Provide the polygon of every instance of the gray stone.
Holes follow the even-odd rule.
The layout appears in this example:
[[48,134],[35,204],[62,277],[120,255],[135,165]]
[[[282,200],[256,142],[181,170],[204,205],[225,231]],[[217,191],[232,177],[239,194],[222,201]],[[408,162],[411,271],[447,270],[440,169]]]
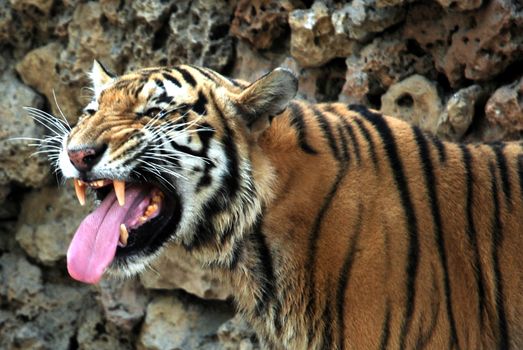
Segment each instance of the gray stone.
[[252,329],[240,315],[236,315],[235,317],[222,324],[218,330],[218,339],[221,347],[225,350],[233,350],[237,349],[244,350],[254,350],[260,348],[256,335]]
[[122,329],[117,326],[111,326],[103,316],[103,313],[98,305],[93,301],[88,302],[83,311],[76,338],[79,350],[116,350],[133,349],[132,343],[136,337],[126,329]]
[[146,349],[155,350],[178,349],[213,349],[217,348],[216,339],[216,334],[220,325],[233,316],[233,311],[223,302],[198,301],[186,295],[172,294],[168,296],[156,296],[147,307],[147,314],[138,339],[137,349],[142,350]]
[[148,299],[147,294],[137,279],[122,280],[114,279],[103,279],[99,284],[100,299],[106,319],[121,329],[126,331],[130,331],[143,319]]
[[11,253],[7,253],[0,256],[0,296],[4,296],[9,303],[13,303],[22,304],[27,303],[34,299],[36,295],[41,292],[43,288],[42,283],[42,272],[38,267],[28,262],[23,256]]
[[450,97],[440,116],[437,131],[437,136],[454,141],[460,141],[469,128],[474,118],[476,108],[480,100],[484,100],[487,90],[478,85],[472,85],[458,91]]
[[233,8],[227,3],[219,1],[206,1],[200,0],[190,1],[177,1],[170,18],[169,23],[170,32],[165,45],[167,54],[165,64],[176,65],[174,64],[189,63],[205,66],[220,71],[232,63],[234,51],[234,45],[233,38],[228,35],[231,18],[233,14]]
[[336,33],[345,33],[349,38],[364,42],[369,41],[377,33],[381,32],[404,19],[406,12],[403,8],[399,7],[377,8],[375,0],[355,0],[348,4],[344,5],[341,9],[335,11],[332,15],[332,22]]
[[48,164],[45,156],[30,156],[37,150],[26,145],[31,141],[23,140],[13,140],[13,138],[25,137],[42,138],[42,129],[33,119],[29,117],[22,107],[26,106],[41,107],[42,99],[33,91],[18,80],[12,71],[6,71],[0,77],[0,85],[4,88],[0,100],[2,111],[0,115],[0,165],[0,185],[5,185],[15,182],[28,187],[39,187],[48,180]]

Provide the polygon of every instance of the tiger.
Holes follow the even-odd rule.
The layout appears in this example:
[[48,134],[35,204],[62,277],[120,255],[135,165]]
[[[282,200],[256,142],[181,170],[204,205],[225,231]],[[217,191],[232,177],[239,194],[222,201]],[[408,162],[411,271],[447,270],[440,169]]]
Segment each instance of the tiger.
[[298,80],[290,70],[278,67],[251,83],[227,77],[210,69],[191,65],[145,68],[117,76],[95,61],[90,72],[93,95],[76,124],[51,141],[56,143],[55,165],[65,179],[72,179],[79,202],[85,204],[87,193],[98,205],[80,224],[67,250],[67,270],[73,279],[92,284],[107,276],[133,276],[144,270],[170,245],[178,245],[197,259],[202,266],[232,284],[235,308],[254,329],[264,349],[523,349],[523,142],[451,143],[437,138],[404,121],[357,104],[311,103],[297,99]]

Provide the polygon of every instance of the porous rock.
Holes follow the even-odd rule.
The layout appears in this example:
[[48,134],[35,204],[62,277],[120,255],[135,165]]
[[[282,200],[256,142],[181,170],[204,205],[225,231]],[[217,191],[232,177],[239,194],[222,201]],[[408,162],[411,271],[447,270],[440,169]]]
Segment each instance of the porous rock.
[[437,136],[454,141],[460,141],[469,128],[474,118],[476,109],[480,101],[484,100],[487,91],[479,85],[472,85],[470,86],[459,90],[450,97],[440,116],[437,129]]
[[24,256],[11,253],[7,253],[0,256],[0,295],[6,298],[7,302],[20,304],[27,303],[33,299],[37,293],[41,292],[43,288],[42,283],[42,273],[40,268],[28,262]]
[[42,12],[44,14],[48,14],[53,4],[53,0],[10,0],[10,3],[13,8],[14,9],[18,11],[28,10],[32,7],[36,8]]
[[5,349],[64,349],[69,348],[76,332],[81,309],[85,306],[84,300],[87,290],[84,286],[75,287],[49,282],[43,283],[41,268],[28,262],[22,255],[7,253],[0,256],[0,301],[5,312],[0,314],[0,348]]
[[336,57],[343,57],[352,53],[358,46],[356,41],[351,39],[343,32],[336,32],[331,16],[331,12],[327,6],[322,1],[316,1],[310,9],[304,10],[295,10],[290,13],[289,18],[289,24],[291,28],[291,55],[304,67],[314,67],[319,66],[331,60]]
[[69,244],[76,229],[84,217],[88,214],[89,206],[81,207],[76,198],[71,184],[64,188],[46,187],[33,192],[27,195],[22,204],[22,210],[19,219],[19,226],[16,233],[16,238],[18,242],[28,255],[47,265],[51,265],[64,258]]
[[173,2],[171,1],[141,0],[143,1],[132,1],[131,6],[135,10],[137,18],[143,19],[148,23],[153,24],[158,24],[160,20],[168,14]]
[[297,0],[286,0],[282,1],[268,0],[257,0],[253,1],[247,0],[240,0],[236,8],[230,30],[231,34],[248,42],[257,49],[267,49],[273,44],[275,40],[282,36],[288,28],[287,20],[289,12],[298,8],[302,8],[303,4]]
[[336,33],[345,33],[349,38],[364,42],[368,41],[377,33],[381,32],[404,19],[406,11],[400,7],[396,7],[380,8],[376,6],[376,0],[355,0],[348,4],[344,5],[341,9],[334,11],[332,15],[332,22]]
[[220,71],[232,63],[234,48],[233,38],[228,35],[233,9],[229,4],[214,0],[210,1],[201,0],[189,1],[176,1],[176,6],[173,10],[169,22],[170,33],[165,43],[167,54],[167,64],[173,65],[184,63],[196,64]]
[[134,348],[133,343],[136,339],[135,332],[120,327],[109,322],[104,317],[99,305],[93,299],[87,300],[80,317],[80,321],[76,338],[80,350],[122,350],[126,349],[130,350]]
[[454,10],[458,10],[463,11],[472,10],[478,8],[482,5],[483,1],[484,0],[437,0],[437,1],[441,6]]
[[382,97],[381,113],[394,116],[407,121],[431,133],[435,134],[437,130],[439,117],[441,110],[441,100],[438,94],[436,84],[432,82],[420,75],[414,75],[391,86],[387,92]]
[[41,138],[43,134],[42,130],[34,120],[28,116],[23,106],[41,107],[42,99],[33,91],[18,80],[13,71],[6,71],[0,77],[0,84],[3,88],[3,92],[0,97],[0,103],[2,110],[0,117],[0,185],[7,185],[14,182],[30,187],[37,187],[42,185],[48,180],[48,164],[45,157],[37,155],[31,156],[35,149],[26,145],[31,141],[14,139],[22,137]]
[[523,53],[523,8],[516,6],[509,0],[492,0],[476,11],[455,13],[446,11],[435,3],[421,2],[413,5],[408,14],[404,32],[406,37],[416,40],[422,48],[430,52],[434,60],[436,68],[445,74],[451,85],[455,87],[459,85],[466,79],[477,81],[491,79],[521,57]]
[[391,34],[386,34],[375,39],[367,45],[356,55],[352,55],[347,58],[345,62],[347,67],[345,78],[345,84],[339,99],[345,102],[354,102],[359,103],[366,102],[367,95],[380,95],[392,85],[409,76],[415,73],[420,74],[427,74],[432,68],[432,60],[429,56],[411,48],[408,41],[401,37],[400,32],[395,32]]
[[[224,300],[231,295],[231,288],[226,281],[219,280],[211,270],[202,268],[196,259],[183,250],[183,248],[173,245],[164,250],[162,256],[155,261],[152,265],[152,269],[145,272],[140,276],[142,283],[147,289],[175,289],[179,288],[199,297],[207,299],[217,299]],[[161,273],[155,272],[160,271]]]
[[171,293],[167,296],[163,295],[155,297],[147,307],[146,317],[141,329],[137,346],[138,350],[148,349],[152,350],[171,349],[211,349],[216,348],[216,335],[219,327],[233,316],[233,310],[224,302],[198,301],[193,297],[179,293]]
[[[46,97],[54,116],[60,116],[60,109],[66,116],[71,124],[76,121],[80,112],[81,101],[79,89],[68,81],[64,81],[64,78],[60,68],[64,64],[60,58],[60,54],[64,49],[61,44],[54,42],[30,51],[16,66],[16,69],[25,84],[29,85]],[[54,97],[56,94],[56,102]]]
[[148,299],[147,294],[137,279],[117,280],[119,279],[103,279],[99,284],[100,301],[103,307],[105,318],[110,322],[119,328],[130,332],[142,319],[145,314],[145,310]]
[[523,131],[523,77],[519,80],[507,85],[502,86],[496,90],[487,102],[485,109],[486,120],[491,125],[501,127],[508,134],[517,134]]
[[81,321],[81,316],[83,308],[87,306],[92,298],[88,293],[88,288],[81,286],[73,286],[49,282],[45,284],[42,292],[37,294],[35,298],[29,303],[24,305],[17,312],[21,317],[25,317],[38,330],[39,338],[45,345],[45,349],[66,349],[71,347],[79,325]]

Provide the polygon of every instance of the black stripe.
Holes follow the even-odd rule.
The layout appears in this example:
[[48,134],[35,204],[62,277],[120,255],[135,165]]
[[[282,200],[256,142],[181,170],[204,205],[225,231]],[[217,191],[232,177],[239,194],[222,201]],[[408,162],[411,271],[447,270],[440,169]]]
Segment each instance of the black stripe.
[[[316,259],[317,248],[320,233],[321,225],[325,216],[329,209],[333,199],[336,194],[343,179],[347,173],[348,169],[348,152],[346,148],[346,140],[341,129],[337,129],[340,133],[340,138],[343,142],[343,160],[340,165],[334,181],[328,193],[324,199],[322,204],[313,224],[312,230],[309,234],[309,239],[306,265],[310,270],[308,277],[307,284],[309,293],[308,297],[307,312],[309,315],[313,315],[313,308],[315,308],[316,295],[315,290],[314,270]],[[310,325],[308,332],[309,344],[314,337],[317,320],[313,320]]]
[[339,340],[338,348],[342,350],[345,348],[344,334],[345,328],[344,317],[346,313],[345,304],[345,297],[351,275],[351,271],[361,232],[362,224],[362,205],[359,204],[356,225],[354,230],[352,233],[348,249],[345,255],[345,257],[339,276],[336,296],[337,316],[337,321]]
[[214,83],[218,83],[218,82],[215,77],[212,76],[208,73],[202,68],[198,67],[199,66],[190,65],[190,67],[196,70],[201,74],[207,78],[208,79],[214,82]]
[[201,116],[206,115],[207,115],[207,110],[206,108],[208,101],[207,97],[204,95],[202,91],[198,91],[198,98],[194,104],[190,108],[196,113]]
[[430,139],[435,147],[436,147],[439,157],[440,164],[441,163],[445,163],[446,161],[446,154],[445,147],[442,141],[438,138],[434,136],[433,135]]
[[490,145],[495,154],[496,158],[496,163],[498,168],[500,172],[503,192],[505,197],[506,203],[510,209],[512,205],[512,198],[511,185],[509,177],[509,172],[506,158],[504,154],[503,150],[505,146],[502,142],[498,144],[494,144]]
[[406,268],[406,303],[399,343],[401,349],[405,349],[405,340],[411,323],[414,310],[414,305],[416,293],[416,279],[418,270],[419,258],[418,224],[406,179],[402,163],[399,156],[395,139],[385,119],[380,115],[370,111],[362,105],[350,105],[349,109],[360,114],[374,126],[382,139],[382,144],[388,156],[389,162],[400,196],[402,205],[406,216],[408,235],[408,254]]
[[472,248],[474,253],[474,275],[476,284],[476,288],[478,292],[478,319],[481,320],[482,325],[484,324],[486,313],[485,282],[483,276],[483,270],[481,262],[479,249],[477,241],[477,232],[474,220],[474,183],[475,179],[472,170],[472,156],[468,147],[461,143],[459,146],[461,150],[465,169],[466,191],[466,210],[467,224],[466,231]]
[[388,299],[386,303],[385,318],[382,325],[382,330],[380,338],[380,345],[378,349],[383,350],[387,349],[390,336],[391,309],[390,302]]
[[305,153],[312,154],[317,154],[317,151],[310,146],[307,142],[306,137],[306,126],[305,122],[303,118],[303,111],[301,106],[297,103],[291,102],[289,105],[290,113],[289,113],[291,125],[295,128],[297,134],[298,142],[301,148]]
[[494,277],[494,288],[495,304],[498,321],[498,336],[497,349],[509,350],[510,342],[505,312],[504,302],[503,281],[499,264],[499,249],[503,239],[503,231],[501,219],[500,207],[498,189],[498,184],[495,166],[491,162],[490,167],[493,207],[494,207],[492,221],[492,239],[491,243],[492,251],[492,257]]
[[[327,297],[325,304],[322,318],[324,322],[323,321],[324,326],[323,333],[322,349],[332,349],[333,337],[332,321],[330,297]],[[331,285],[328,282],[327,285]]]
[[181,87],[181,85],[179,81],[173,76],[171,74],[167,73],[164,72],[162,75],[165,79],[169,81],[178,87]]
[[260,290],[259,291],[260,298],[256,302],[256,311],[258,315],[266,311],[269,305],[270,301],[274,299],[276,290],[275,285],[276,281],[273,266],[273,261],[270,249],[267,244],[266,238],[262,231],[263,222],[261,214],[259,215],[253,229],[252,239],[253,239],[254,250],[257,255],[257,262],[251,276],[259,277]]
[[459,343],[457,338],[455,318],[452,309],[452,292],[450,284],[447,258],[446,253],[445,238],[442,231],[442,221],[438,198],[436,191],[437,184],[427,141],[421,130],[415,127],[413,129],[417,146],[419,151],[419,155],[424,172],[425,184],[428,194],[434,226],[435,239],[438,247],[438,252],[440,261],[443,271],[443,279],[445,294],[446,307],[447,317],[449,321],[449,330],[450,334],[449,343],[449,349],[453,348],[455,344],[459,350]]
[[315,106],[311,106],[311,107],[321,129],[322,129],[324,136],[327,140],[331,149],[334,158],[339,159],[340,155],[339,154],[339,150],[337,146],[336,140],[333,134],[329,123],[326,119],[322,112],[318,110]]
[[194,78],[188,71],[181,67],[176,67],[172,69],[176,71],[177,71],[181,74],[183,78],[187,83],[193,87],[197,86],[196,85],[196,81]]
[[346,129],[350,137],[351,142],[353,145],[357,164],[360,164],[361,160],[360,149],[359,144],[354,131],[351,125],[344,119],[343,118],[343,122]]
[[367,141],[368,145],[369,152],[371,156],[371,158],[374,164],[375,168],[377,168],[378,164],[378,160],[377,155],[375,149],[375,145],[372,137],[369,131],[364,124],[362,120],[356,118],[352,120],[354,120],[361,133]]
[[430,341],[434,335],[435,330],[439,316],[440,304],[439,305],[440,292],[438,287],[438,283],[437,278],[435,274],[434,268],[432,268],[432,302],[430,303],[431,309],[431,321],[427,330],[424,335],[421,331],[423,328],[423,324],[420,324],[420,335],[417,340],[416,344],[415,349],[425,349]]

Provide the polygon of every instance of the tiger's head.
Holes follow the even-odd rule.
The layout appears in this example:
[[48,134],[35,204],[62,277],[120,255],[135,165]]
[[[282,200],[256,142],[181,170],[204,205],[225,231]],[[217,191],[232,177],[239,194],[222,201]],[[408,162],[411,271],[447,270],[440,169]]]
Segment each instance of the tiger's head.
[[235,262],[237,241],[243,232],[253,225],[261,211],[264,189],[271,180],[270,165],[258,148],[257,139],[270,124],[272,117],[282,112],[298,90],[296,78],[286,69],[276,69],[251,84],[228,79],[211,70],[192,66],[180,66],[173,68],[148,68],[117,77],[110,74],[95,60],[90,76],[93,82],[93,99],[86,107],[78,122],[63,139],[58,162],[61,173],[74,181],[76,192],[81,203],[85,202],[87,188],[99,202],[96,209],[83,220],[74,236],[67,253],[68,271],[74,279],[95,284],[105,272],[128,275],[141,271],[168,242],[175,242],[195,252],[205,249],[215,257],[207,263],[226,266]]

